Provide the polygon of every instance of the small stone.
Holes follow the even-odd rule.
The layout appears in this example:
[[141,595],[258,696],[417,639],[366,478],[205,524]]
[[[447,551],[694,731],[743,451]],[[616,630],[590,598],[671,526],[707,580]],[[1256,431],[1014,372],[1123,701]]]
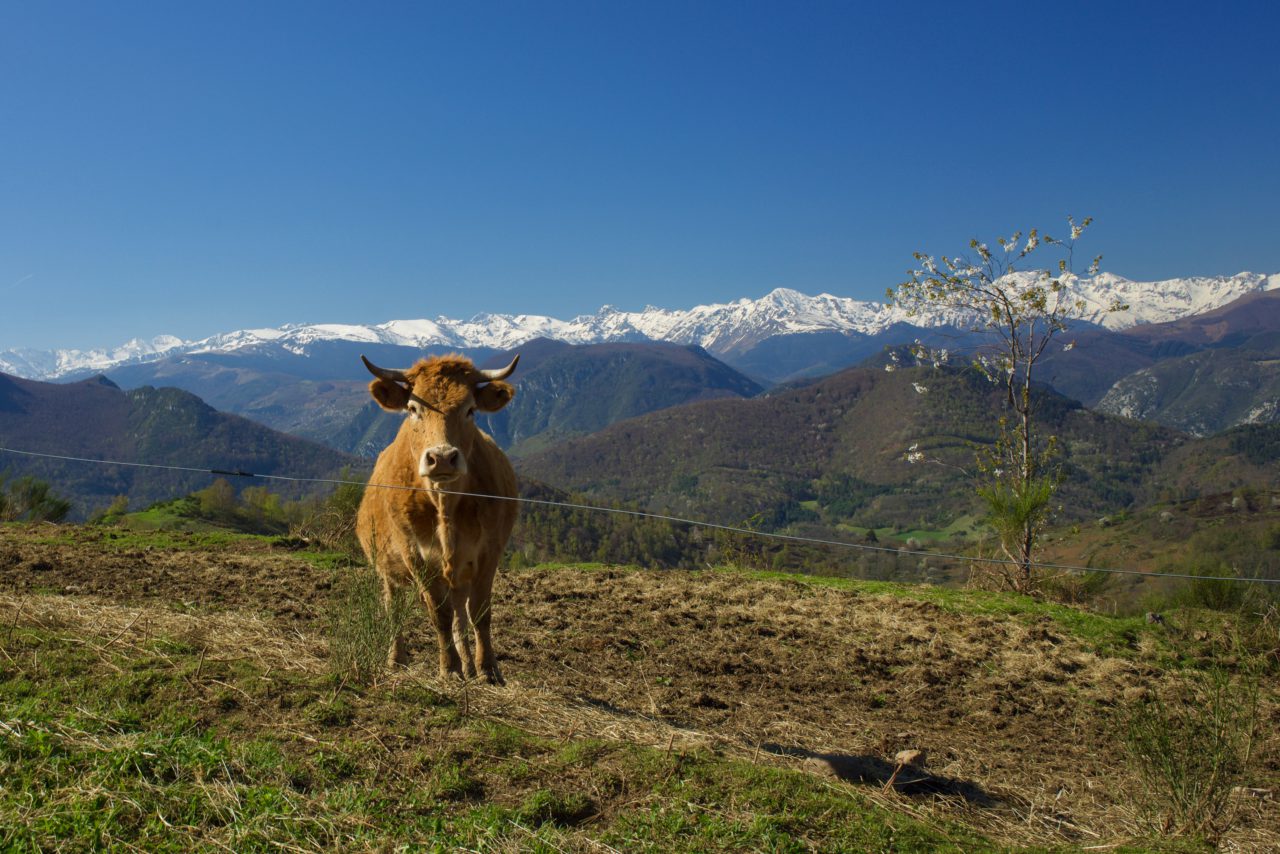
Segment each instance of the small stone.
[[1144,686],[1131,686],[1124,689],[1122,695],[1125,701],[1132,703],[1144,701],[1150,697],[1151,693],[1150,689]]
[[925,764],[927,756],[925,750],[921,749],[907,749],[898,752],[895,756],[895,762],[901,766],[921,767]]
[[1250,797],[1262,800],[1270,800],[1273,793],[1271,789],[1256,788],[1240,786],[1237,786],[1232,788],[1232,794],[1238,797]]

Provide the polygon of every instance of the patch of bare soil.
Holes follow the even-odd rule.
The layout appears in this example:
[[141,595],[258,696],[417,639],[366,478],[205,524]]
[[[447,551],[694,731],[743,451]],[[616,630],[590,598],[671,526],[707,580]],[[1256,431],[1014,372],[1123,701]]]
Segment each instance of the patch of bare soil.
[[[658,745],[708,743],[754,761],[796,764],[879,797],[883,788],[899,808],[955,816],[1011,841],[1104,844],[1136,832],[1133,787],[1117,740],[1116,719],[1120,704],[1146,690],[1158,690],[1166,675],[1137,654],[1126,658],[1098,655],[1047,617],[1038,622],[960,613],[906,597],[878,596],[790,581],[761,581],[729,573],[644,572],[629,570],[538,569],[501,573],[496,588],[494,635],[508,687],[467,687],[477,708],[544,734],[629,738]],[[208,612],[248,612],[317,649],[335,571],[320,569],[266,542],[238,542],[221,550],[114,550],[89,528],[41,538],[28,530],[0,526],[0,591],[17,597],[38,592]],[[1280,849],[1280,812],[1273,796],[1249,799],[1232,839],[1245,850]],[[1280,755],[1276,708],[1268,697],[1259,756],[1271,767]],[[416,678],[425,678],[435,662],[424,620],[414,626]],[[909,748],[926,751],[923,767],[897,768],[894,755]]]
[[175,608],[202,610],[241,610],[288,620],[313,620],[324,612],[334,577],[297,558],[287,548],[273,547],[269,540],[239,539],[225,545],[198,547],[198,535],[174,535],[183,548],[136,547],[110,528],[79,528],[47,525],[30,527],[0,526],[0,589],[12,592],[43,592],[104,597],[108,599],[136,602],[154,601]]

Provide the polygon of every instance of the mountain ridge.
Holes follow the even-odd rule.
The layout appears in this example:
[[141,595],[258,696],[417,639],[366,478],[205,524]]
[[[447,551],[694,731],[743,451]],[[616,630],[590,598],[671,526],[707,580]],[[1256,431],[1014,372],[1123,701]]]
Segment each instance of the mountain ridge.
[[[212,482],[212,469],[286,475],[302,478],[327,478],[362,461],[320,444],[273,430],[248,419],[216,410],[196,396],[180,389],[146,386],[126,391],[105,378],[95,377],[73,383],[57,384],[17,378],[0,373],[0,445],[21,451],[95,459],[133,461],[159,467],[98,465],[0,452],[0,474],[31,475],[54,483],[57,492],[73,499],[77,519],[108,505],[118,495],[127,495],[135,507],[184,494]],[[274,484],[273,488],[295,497],[307,489],[298,484]],[[185,470],[162,470],[166,466],[180,467]]]
[[[895,372],[861,366],[750,399],[703,401],[620,421],[588,436],[571,438],[520,459],[521,474],[585,496],[589,501],[620,501],[651,512],[700,517],[718,523],[840,539],[885,526],[954,531],[984,513],[969,474],[977,447],[989,446],[995,439],[994,416],[1002,407],[1001,390],[971,368],[913,367]],[[1255,424],[1203,440],[1155,423],[1129,420],[1090,410],[1046,387],[1037,398],[1039,430],[1059,437],[1063,483],[1055,498],[1058,521],[1079,522],[1156,501],[1227,492],[1242,485],[1273,483],[1279,466],[1265,449],[1280,433],[1280,424]],[[924,455],[913,464],[909,451]],[[1247,456],[1254,446],[1265,451]]]
[[[230,353],[271,346],[301,356],[321,342],[347,341],[386,346],[508,350],[539,337],[572,344],[657,341],[698,346],[719,357],[744,354],[762,342],[777,336],[832,332],[851,337],[877,335],[901,323],[925,328],[974,326],[979,317],[946,308],[914,316],[889,304],[821,294],[811,297],[793,289],[777,288],[761,298],[695,306],[685,311],[654,307],[628,312],[606,305],[596,312],[566,321],[542,315],[483,313],[464,321],[449,318],[393,320],[372,325],[330,323],[288,324],[277,328],[243,329],[191,341],[164,334],[147,341],[136,338],[118,347],[93,350],[53,350],[15,349],[0,351],[0,371],[29,379],[63,379],[182,354]],[[1139,282],[1106,272],[1090,278],[1068,277],[1068,290],[1086,302],[1085,322],[1113,331],[1182,319],[1218,309],[1248,294],[1280,289],[1280,274],[1239,273],[1233,276],[1175,278],[1156,282]],[[1127,311],[1111,313],[1106,308],[1117,301],[1129,304]]]

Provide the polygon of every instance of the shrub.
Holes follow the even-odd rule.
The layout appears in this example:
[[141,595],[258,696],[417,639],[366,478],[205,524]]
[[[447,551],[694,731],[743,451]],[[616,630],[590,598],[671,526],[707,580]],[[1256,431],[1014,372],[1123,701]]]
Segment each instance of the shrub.
[[371,570],[362,568],[350,572],[336,584],[330,607],[329,632],[330,669],[336,678],[362,685],[372,684],[387,671],[389,649],[393,638],[401,633],[415,612],[414,588],[407,586],[393,598],[389,613],[382,604],[382,583]]
[[61,522],[69,515],[72,506],[70,502],[54,494],[48,483],[29,476],[20,477],[6,483],[4,476],[0,474],[0,521],[38,521]]
[[108,506],[97,511],[90,518],[91,523],[100,524],[109,524],[118,522],[128,511],[129,497],[123,494],[116,496]]
[[1115,575],[1104,572],[1064,572],[1058,575],[1045,577],[1040,584],[1040,588],[1044,595],[1051,600],[1068,604],[1081,605],[1093,602],[1109,592],[1115,585]]
[[[295,525],[292,534],[313,541],[326,548],[346,553],[361,560],[364,556],[355,534],[357,512],[364,494],[365,486],[357,483],[341,483],[328,497],[315,502],[302,516],[302,521]],[[351,474],[344,469],[341,480],[350,480]]]
[[1222,668],[1186,673],[1166,698],[1153,693],[1131,704],[1126,710],[1122,739],[1129,760],[1143,786],[1143,812],[1153,828],[1163,833],[1218,836],[1233,822],[1230,800],[1232,789],[1247,773],[1258,723],[1258,684],[1256,675],[1248,674],[1234,678]]
[[1190,561],[1170,570],[1196,576],[1196,578],[1182,581],[1182,585],[1172,594],[1171,601],[1174,606],[1200,608],[1228,612],[1239,612],[1252,605],[1257,595],[1256,584],[1240,582],[1241,575],[1238,570],[1222,561],[1206,557]]

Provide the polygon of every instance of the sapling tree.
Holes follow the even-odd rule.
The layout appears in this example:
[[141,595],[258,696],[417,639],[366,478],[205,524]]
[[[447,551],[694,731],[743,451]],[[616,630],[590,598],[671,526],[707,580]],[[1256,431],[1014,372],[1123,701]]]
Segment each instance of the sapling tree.
[[[1078,223],[1068,217],[1069,238],[1057,239],[1036,229],[997,240],[997,250],[976,239],[969,241],[969,253],[939,259],[921,252],[913,253],[919,268],[910,269],[908,280],[888,291],[888,299],[912,316],[947,308],[971,319],[973,331],[985,333],[987,342],[975,355],[973,365],[993,382],[1003,387],[1007,410],[1000,420],[996,443],[978,452],[978,493],[985,502],[1002,551],[1015,568],[1008,578],[1014,589],[1028,593],[1033,587],[1033,565],[1037,539],[1048,517],[1051,499],[1059,479],[1056,437],[1038,435],[1034,381],[1036,367],[1055,338],[1086,313],[1087,305],[1070,287],[1075,245],[1093,218]],[[1101,254],[1089,264],[1089,276],[1097,274]],[[1126,306],[1115,302],[1108,311],[1124,310]]]
[[67,517],[72,508],[71,503],[53,493],[49,484],[30,476],[23,476],[7,482],[4,475],[0,473],[0,521],[38,521],[61,522]]

